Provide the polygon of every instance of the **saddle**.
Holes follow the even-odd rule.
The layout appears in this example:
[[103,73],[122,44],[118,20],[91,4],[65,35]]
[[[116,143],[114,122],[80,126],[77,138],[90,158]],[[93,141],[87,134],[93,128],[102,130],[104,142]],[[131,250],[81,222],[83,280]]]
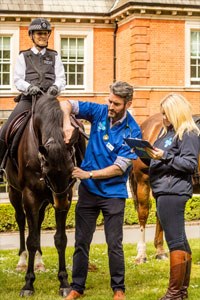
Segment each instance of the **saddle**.
[[26,110],[19,115],[13,119],[8,128],[6,133],[5,140],[6,143],[8,148],[8,154],[13,161],[16,166],[18,165],[17,160],[17,151],[20,139],[25,128],[31,116],[31,112],[30,110]]

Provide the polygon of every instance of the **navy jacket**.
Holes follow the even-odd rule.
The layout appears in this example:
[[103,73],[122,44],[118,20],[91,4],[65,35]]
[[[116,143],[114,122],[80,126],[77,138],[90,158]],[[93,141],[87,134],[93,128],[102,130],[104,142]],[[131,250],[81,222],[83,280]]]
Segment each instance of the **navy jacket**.
[[167,195],[168,194],[187,195],[191,198],[193,192],[192,183],[192,175],[198,167],[198,159],[200,147],[200,137],[192,132],[188,133],[184,133],[182,140],[180,140],[177,138],[174,139],[175,133],[173,129],[174,128],[170,128],[165,136],[158,138],[154,144],[154,146],[163,150],[164,150],[164,155],[162,160],[155,160],[151,159],[149,172],[150,178],[150,182],[153,194],[155,198],[160,195],[163,194]]

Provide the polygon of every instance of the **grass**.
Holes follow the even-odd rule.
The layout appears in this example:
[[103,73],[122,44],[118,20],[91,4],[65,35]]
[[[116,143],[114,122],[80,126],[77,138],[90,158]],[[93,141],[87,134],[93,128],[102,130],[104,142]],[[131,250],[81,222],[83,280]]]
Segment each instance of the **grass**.
[[[168,283],[169,261],[158,261],[154,259],[155,250],[152,242],[147,244],[148,263],[141,265],[135,265],[134,260],[136,253],[136,244],[124,244],[126,267],[126,300],[155,300],[160,298],[165,293]],[[107,248],[105,244],[102,245],[91,245],[90,256],[90,262],[96,264],[98,270],[94,272],[89,272],[87,280],[84,300],[107,300],[112,299],[113,294],[110,285],[107,254]],[[19,273],[14,270],[18,259],[17,250],[0,250],[0,291],[1,299],[6,300],[15,300],[20,299],[19,294],[20,290],[24,284],[25,273]],[[43,248],[43,259],[47,269],[45,273],[36,273],[36,280],[34,285],[35,289],[35,295],[31,296],[31,300],[59,300],[63,299],[58,295],[59,283],[57,279],[57,253],[55,248]],[[191,239],[190,243],[193,253],[193,259],[191,279],[189,291],[190,300],[195,300],[199,299],[200,291],[200,239]],[[66,251],[66,259],[69,276],[69,280],[71,283],[71,275],[72,263],[73,247],[68,247]]]

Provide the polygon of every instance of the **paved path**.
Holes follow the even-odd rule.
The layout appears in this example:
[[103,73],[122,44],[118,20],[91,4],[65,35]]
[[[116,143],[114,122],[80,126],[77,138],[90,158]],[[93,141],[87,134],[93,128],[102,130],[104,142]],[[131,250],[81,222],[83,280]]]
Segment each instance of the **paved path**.
[[[19,248],[19,233],[0,233],[0,250],[7,249],[12,249]],[[138,224],[133,226],[124,226],[124,236],[123,243],[138,243],[140,234],[139,232],[139,228]],[[188,238],[200,238],[200,221],[196,221],[198,222],[186,223],[186,231]],[[41,243],[43,247],[50,247],[54,246],[54,241],[53,236],[56,231],[43,231],[41,237]],[[104,233],[102,228],[97,227],[95,234],[94,233],[92,244],[100,244],[105,243],[105,238]],[[147,225],[146,230],[146,241],[148,242],[153,241],[154,237],[155,229],[155,225]],[[68,246],[74,246],[74,230],[67,230]]]

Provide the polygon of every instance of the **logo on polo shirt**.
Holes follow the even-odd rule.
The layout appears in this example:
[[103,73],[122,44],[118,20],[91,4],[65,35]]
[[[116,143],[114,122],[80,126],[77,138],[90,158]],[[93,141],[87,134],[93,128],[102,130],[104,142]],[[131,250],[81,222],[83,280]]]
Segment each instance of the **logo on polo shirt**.
[[106,121],[102,121],[104,122],[99,122],[97,128],[97,129],[100,133],[101,130],[105,131],[106,129]]

